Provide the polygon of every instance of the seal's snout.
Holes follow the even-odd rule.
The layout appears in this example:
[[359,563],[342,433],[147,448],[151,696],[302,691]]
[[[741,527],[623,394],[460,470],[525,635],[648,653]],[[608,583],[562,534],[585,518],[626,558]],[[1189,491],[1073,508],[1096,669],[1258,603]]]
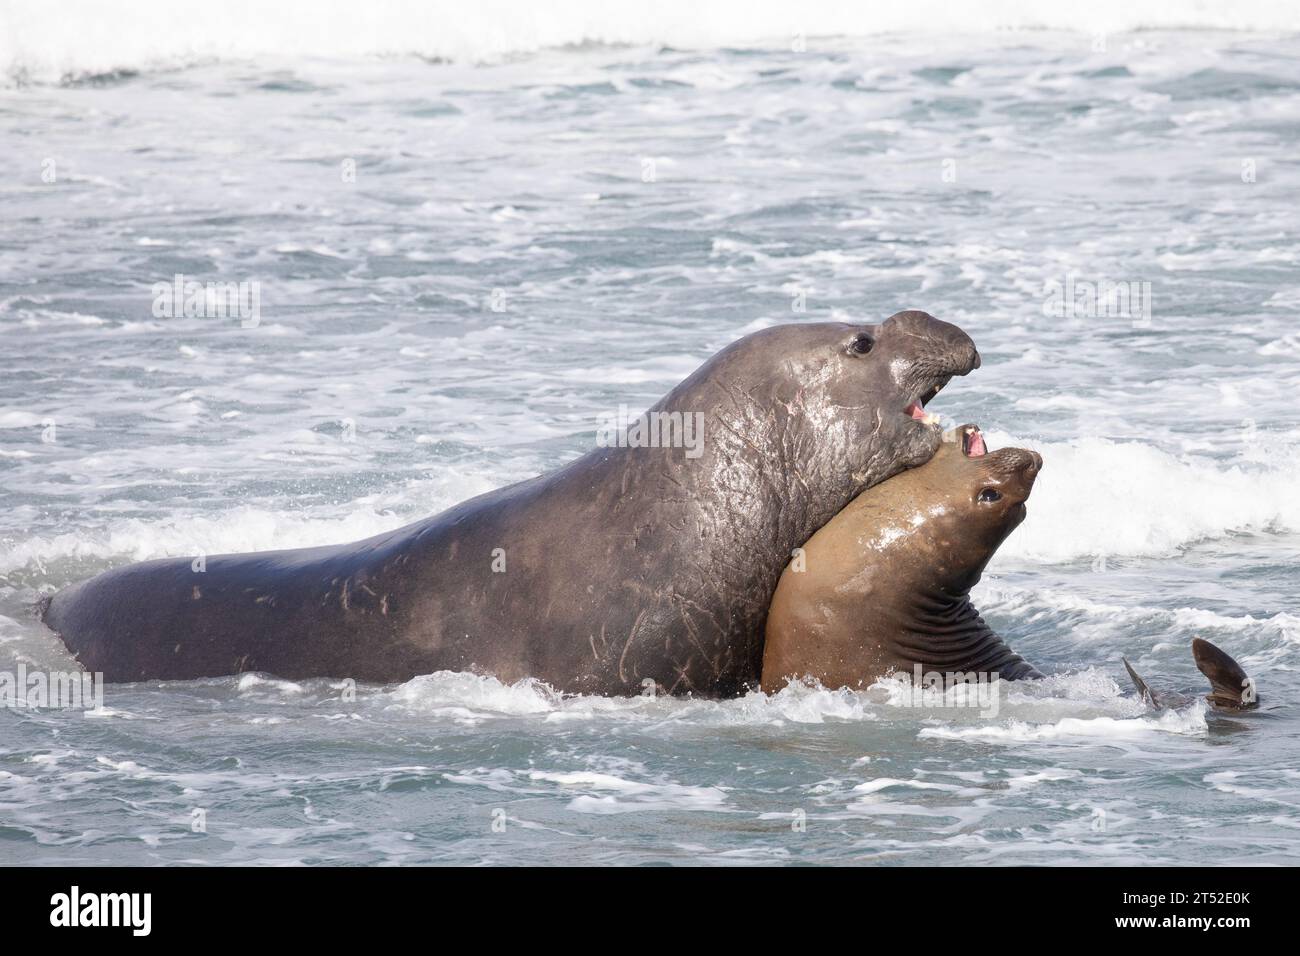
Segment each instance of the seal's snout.
[[1043,462],[1041,455],[1034,451],[1028,451],[1029,461],[1025,463],[1024,467],[1026,475],[1031,482],[1035,479],[1042,468]]
[[1014,476],[1012,484],[1019,493],[1018,496],[1022,502],[1028,498],[1032,490],[1036,479],[1042,468],[1043,462],[1041,455],[1034,451],[1023,449],[1007,449],[1013,453],[1008,464]]
[[988,454],[981,459],[981,463],[987,470],[986,474],[994,481],[1000,494],[1009,497],[1011,503],[1018,504],[1028,500],[1036,479],[1043,466],[1043,459],[1038,452],[1020,448],[1005,448]]
[[1008,448],[999,453],[1004,457],[1003,467],[1008,473],[1019,476],[1031,482],[1035,479],[1042,468],[1043,461],[1041,455],[1037,452],[1020,448]]
[[956,325],[937,319],[928,313],[917,310],[905,310],[892,316],[881,325],[882,334],[895,335],[908,343],[909,349],[917,359],[926,363],[934,374],[948,377],[965,375],[981,366],[981,359],[972,339]]

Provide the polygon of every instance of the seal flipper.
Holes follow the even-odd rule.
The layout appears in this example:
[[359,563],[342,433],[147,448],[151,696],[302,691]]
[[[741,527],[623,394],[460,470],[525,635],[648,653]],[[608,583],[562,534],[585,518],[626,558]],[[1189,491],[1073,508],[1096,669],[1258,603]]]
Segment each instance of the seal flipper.
[[1138,692],[1140,697],[1144,699],[1152,706],[1158,708],[1162,706],[1154,692],[1149,687],[1146,683],[1137,673],[1129,663],[1126,658],[1121,658],[1128,673]]
[[1212,693],[1205,698],[1212,706],[1235,710],[1255,708],[1260,704],[1253,681],[1233,658],[1211,643],[1201,638],[1195,638],[1192,643],[1193,656],[1197,667],[1209,680],[1212,686]]
[[1002,666],[999,670],[999,676],[1006,680],[1040,680],[1046,677],[1032,665],[1017,655],[1013,655],[1013,660]]

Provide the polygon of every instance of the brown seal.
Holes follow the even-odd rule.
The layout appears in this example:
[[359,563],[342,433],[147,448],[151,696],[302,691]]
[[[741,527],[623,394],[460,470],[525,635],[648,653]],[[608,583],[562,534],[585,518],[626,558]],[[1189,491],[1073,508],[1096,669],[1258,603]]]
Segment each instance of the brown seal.
[[1043,461],[1037,453],[1012,447],[989,453],[977,427],[967,425],[949,432],[932,461],[863,492],[809,540],[781,577],[768,616],[761,685],[770,694],[791,679],[813,677],[829,688],[867,686],[892,671],[952,674],[987,674],[1013,680],[1043,676],[1014,652],[984,622],[968,597],[997,548],[1025,518],[1026,502]]

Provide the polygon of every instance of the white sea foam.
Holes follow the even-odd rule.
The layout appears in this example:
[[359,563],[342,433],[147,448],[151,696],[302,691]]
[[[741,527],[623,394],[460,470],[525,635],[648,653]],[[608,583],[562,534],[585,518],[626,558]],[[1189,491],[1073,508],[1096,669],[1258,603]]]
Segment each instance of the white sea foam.
[[[639,780],[606,772],[586,771],[514,771],[501,768],[477,768],[467,772],[445,775],[447,782],[463,786],[482,787],[496,792],[539,796],[555,794],[568,797],[567,808],[572,812],[602,815],[664,810],[693,810],[716,811],[726,809],[726,791],[722,787],[689,785],[663,779]],[[635,772],[644,773],[644,768],[635,768]]]
[[1033,724],[1018,720],[1009,720],[1002,723],[972,726],[948,726],[923,728],[917,735],[922,738],[962,741],[987,741],[1005,743],[1057,741],[1079,738],[1122,739],[1145,736],[1152,733],[1177,734],[1182,735],[1203,733],[1207,728],[1204,705],[1198,702],[1184,709],[1167,711],[1155,716],[1120,718],[1102,716],[1088,718],[1066,717],[1049,724]]
[[47,565],[59,559],[99,559],[120,563],[170,556],[208,555],[332,544],[356,540],[397,527],[404,522],[396,516],[359,508],[342,518],[278,512],[254,507],[238,507],[218,519],[195,515],[151,521],[132,518],[115,520],[99,531],[30,537],[0,548],[0,573],[31,565]]
[[[1089,621],[1087,625],[1075,624],[1073,633],[1080,639],[1089,637],[1094,626],[1106,633],[1138,633],[1146,635],[1184,634],[1211,631],[1250,635],[1263,642],[1274,653],[1286,655],[1285,643],[1300,644],[1300,616],[1286,612],[1227,615],[1208,609],[1189,607],[1166,607],[1142,603],[1120,603],[1092,600],[1070,591],[1046,588],[1011,588],[985,582],[974,593],[976,604],[985,610],[1022,618],[1031,618],[1046,611],[1071,615]],[[1241,662],[1264,664],[1270,654],[1242,655]],[[1130,654],[1138,654],[1144,646],[1140,643],[1131,647]]]
[[1023,441],[990,431],[991,448],[1022,444],[1042,452],[1045,463],[1028,504],[1029,517],[1000,550],[1001,555],[1047,561],[1069,561],[1087,556],[1164,556],[1192,543],[1245,531],[1300,531],[1300,458],[1294,445],[1273,446],[1262,463],[1242,460],[1223,462],[1197,456],[1178,456],[1144,443],[1082,438],[1068,442]]
[[[158,519],[116,518],[95,529],[72,533],[20,537],[0,542],[0,574],[29,566],[46,566],[63,559],[93,559],[116,564],[170,556],[213,555],[339,544],[379,534],[491,489],[494,484],[482,476],[450,470],[437,478],[375,497],[365,497],[344,508],[285,510],[249,505],[239,506],[212,516],[194,513],[173,515]],[[394,508],[419,509],[402,516]]]
[[879,719],[874,706],[884,701],[885,694],[832,689],[797,683],[771,695],[755,692],[730,700],[695,699],[657,696],[613,697],[562,694],[545,683],[531,678],[508,684],[491,677],[445,671],[418,677],[390,690],[385,697],[386,704],[467,724],[513,717],[533,717],[552,724],[608,720],[648,723],[683,720],[711,725],[751,725],[818,724],[833,721],[869,721]]
[[[1203,778],[1204,782],[1215,790],[1250,800],[1283,804],[1295,810],[1300,793],[1297,789],[1297,783],[1300,779],[1300,772],[1291,769],[1253,768],[1245,771],[1219,771],[1207,774]],[[1298,825],[1293,817],[1291,826]]]
[[980,788],[973,788],[915,780],[904,780],[887,777],[880,777],[858,785],[853,788],[854,793],[873,794],[885,790],[898,788],[935,791],[967,795],[974,795],[981,792]]
[[70,0],[55,7],[35,0],[10,0],[0,35],[0,70],[9,77],[41,81],[126,70],[171,68],[209,60],[283,56],[345,58],[399,55],[472,62],[495,61],[514,54],[582,44],[667,45],[686,49],[761,45],[789,48],[795,37],[860,36],[901,32],[983,33],[1020,29],[1114,32],[1150,28],[1193,28],[1272,31],[1300,29],[1300,8],[1283,0],[1207,0],[1173,4],[1165,0],[1112,0],[1084,5],[1037,4],[1026,0],[993,0],[957,5],[938,0],[920,0],[907,4],[865,4],[828,0],[814,0],[794,8],[780,0],[730,0],[702,5],[684,0],[664,0],[651,6],[606,3],[601,0],[565,0],[539,5],[519,0],[391,0],[366,3],[241,0],[218,4],[189,0],[143,2]]
[[[957,687],[943,706],[909,706],[909,686],[902,677],[889,677],[864,690],[827,689],[814,682],[792,684],[771,695],[755,692],[727,700],[662,697],[612,697],[564,694],[534,678],[506,684],[492,677],[466,673],[436,672],[385,690],[378,699],[381,708],[396,708],[470,727],[513,718],[526,718],[545,724],[608,723],[652,726],[658,725],[778,727],[838,723],[940,722],[958,732],[1002,734],[1006,724],[1050,734],[1052,727],[1070,727],[1066,721],[1111,721],[1119,725],[1146,718],[1147,708],[1103,672],[1091,668],[1030,683],[999,683],[999,719],[990,721],[975,706],[962,707]],[[973,728],[964,723],[968,719],[979,723]]]
[[673,782],[650,782],[636,781],[605,773],[579,772],[564,773],[533,771],[528,774],[530,780],[554,783],[564,788],[594,791],[577,795],[567,804],[570,810],[582,813],[608,814],[670,809],[701,810],[721,810],[727,801],[724,790],[718,787],[684,785]]

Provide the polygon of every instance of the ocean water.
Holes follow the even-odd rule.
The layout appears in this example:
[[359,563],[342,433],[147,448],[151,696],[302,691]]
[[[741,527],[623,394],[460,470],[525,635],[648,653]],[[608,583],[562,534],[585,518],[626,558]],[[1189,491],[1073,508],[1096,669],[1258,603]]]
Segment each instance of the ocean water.
[[[746,332],[785,321],[874,320],[920,307],[969,331],[985,363],[930,405],[947,423],[980,422],[994,446],[1024,444],[1046,459],[1026,521],[996,557],[975,598],[989,622],[1050,679],[1003,689],[997,713],[914,703],[897,680],[858,693],[803,686],[731,700],[564,698],[541,684],[441,673],[386,687],[256,676],[108,687],[103,713],[0,707],[0,863],[1278,864],[1300,860],[1300,410],[1300,23],[1284,4],[1201,4],[1163,20],[1142,2],[1062,14],[1056,23],[1008,1],[961,22],[816,8],[793,20],[775,8],[653,23],[571,3],[549,20],[503,4],[404,11],[359,27],[296,31],[292,4],[243,30],[180,10],[150,34],[127,10],[58,12],[19,2],[0,15],[0,670],[75,666],[29,609],[39,595],[132,560],[340,542],[396,527],[486,490],[559,466],[592,446],[599,421],[622,405],[645,408],[720,347]],[[1196,703],[1156,714],[1133,698],[1121,654],[1158,688],[1202,693],[1188,645],[1199,634],[1224,647],[1257,679],[1264,707],[1229,718]],[[258,319],[155,316],[153,286],[174,278],[259,283]],[[1138,309],[1054,308],[1054,283],[1136,282]]]

